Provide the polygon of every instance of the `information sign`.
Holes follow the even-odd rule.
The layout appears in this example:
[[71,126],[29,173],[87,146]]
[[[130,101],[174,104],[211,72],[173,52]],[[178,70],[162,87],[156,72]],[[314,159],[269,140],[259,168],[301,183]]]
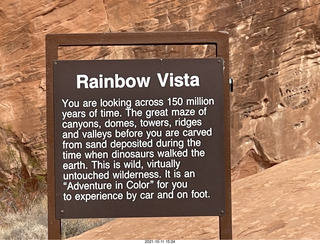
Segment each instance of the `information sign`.
[[225,212],[225,197],[224,112],[224,62],[222,58],[210,59],[163,59],[141,60],[55,61],[53,69],[55,151],[55,178],[56,218],[126,217],[167,216],[223,216]]

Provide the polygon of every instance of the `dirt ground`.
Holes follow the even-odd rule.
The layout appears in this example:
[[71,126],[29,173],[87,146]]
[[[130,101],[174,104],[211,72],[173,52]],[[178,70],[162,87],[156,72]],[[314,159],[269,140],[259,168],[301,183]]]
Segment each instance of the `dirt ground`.
[[[296,159],[282,163],[259,173],[234,182],[232,184],[233,239],[251,239],[255,240],[278,239],[299,240],[320,239],[320,155],[314,155],[309,157]],[[179,240],[206,240],[219,238],[219,230],[218,217],[165,217],[161,218],[119,218],[71,239],[81,240],[146,240],[150,239]]]

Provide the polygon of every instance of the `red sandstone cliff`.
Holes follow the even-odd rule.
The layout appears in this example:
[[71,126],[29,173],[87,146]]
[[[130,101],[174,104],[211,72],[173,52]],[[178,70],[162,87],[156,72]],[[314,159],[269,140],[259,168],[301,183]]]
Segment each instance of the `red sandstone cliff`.
[[[15,188],[20,184],[35,190],[46,174],[46,145],[45,62],[45,35],[51,33],[123,32],[182,31],[210,31],[225,30],[230,32],[230,75],[236,82],[231,104],[232,165],[234,169],[234,178],[246,176],[274,164],[293,158],[320,153],[320,138],[319,121],[320,115],[319,84],[320,0],[265,1],[233,0],[222,1],[200,0],[146,1],[84,0],[55,0],[51,1],[39,0],[2,0],[0,4],[0,132],[0,191],[8,188]],[[181,49],[174,47],[162,49],[151,47],[142,50],[138,47],[128,48],[91,48],[84,47],[60,50],[60,58],[94,59],[99,58],[132,58],[155,57],[162,55],[166,57],[203,57],[209,54],[204,47],[190,47],[181,53]]]

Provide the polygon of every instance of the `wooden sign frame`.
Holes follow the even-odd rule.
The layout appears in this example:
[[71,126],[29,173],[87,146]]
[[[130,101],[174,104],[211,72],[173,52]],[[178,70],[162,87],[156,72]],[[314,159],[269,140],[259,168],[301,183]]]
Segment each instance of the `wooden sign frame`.
[[229,58],[229,50],[228,33],[224,32],[157,32],[155,33],[107,33],[95,34],[48,34],[46,37],[46,89],[47,95],[46,99],[47,103],[47,164],[48,198],[48,239],[61,239],[61,221],[55,218],[56,205],[55,202],[55,176],[54,172],[55,168],[54,143],[55,139],[54,124],[54,108],[53,85],[53,69],[54,61],[58,59],[58,48],[62,46],[112,46],[153,45],[203,45],[212,44],[216,45],[216,56],[224,59],[224,83],[223,88],[225,109],[224,122],[224,133],[225,137],[224,142],[225,174],[226,211],[224,216],[219,216],[219,227],[220,239],[232,239],[232,215],[231,192],[230,143],[230,109]]

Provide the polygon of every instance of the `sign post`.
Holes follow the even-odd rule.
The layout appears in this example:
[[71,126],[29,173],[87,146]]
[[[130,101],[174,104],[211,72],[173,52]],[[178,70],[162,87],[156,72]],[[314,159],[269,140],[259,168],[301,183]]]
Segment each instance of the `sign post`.
[[[223,33],[182,33],[145,33],[47,35],[47,42],[48,170],[48,193],[49,239],[60,239],[60,219],[67,218],[185,216],[220,216],[220,239],[232,239],[231,219],[229,102],[228,65],[228,42],[227,35]],[[97,45],[147,45],[149,44],[215,44],[217,48],[217,58],[203,59],[106,60],[74,61],[58,60],[57,52],[58,46]]]

